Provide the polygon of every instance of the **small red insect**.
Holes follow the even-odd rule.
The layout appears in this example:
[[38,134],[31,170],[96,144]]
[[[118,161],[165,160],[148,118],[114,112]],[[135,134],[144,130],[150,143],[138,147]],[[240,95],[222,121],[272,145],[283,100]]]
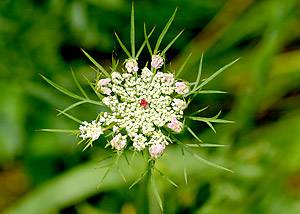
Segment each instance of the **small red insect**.
[[140,103],[140,106],[143,106],[145,108],[148,104],[148,102],[144,99],[142,99]]

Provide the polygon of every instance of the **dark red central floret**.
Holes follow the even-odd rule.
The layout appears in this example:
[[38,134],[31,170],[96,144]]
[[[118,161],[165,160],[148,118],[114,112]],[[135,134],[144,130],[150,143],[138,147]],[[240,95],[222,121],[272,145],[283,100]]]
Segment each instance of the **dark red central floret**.
[[148,104],[148,102],[144,99],[142,99],[140,103],[140,106],[143,106],[145,108]]

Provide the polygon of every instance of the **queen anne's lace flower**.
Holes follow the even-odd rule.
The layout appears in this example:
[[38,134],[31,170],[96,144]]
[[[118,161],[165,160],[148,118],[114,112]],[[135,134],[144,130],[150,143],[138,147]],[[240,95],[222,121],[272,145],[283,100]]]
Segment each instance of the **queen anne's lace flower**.
[[[127,140],[127,136],[131,140],[133,149],[137,151],[142,151],[148,146],[151,158],[156,159],[162,155],[164,150],[169,143],[163,131],[163,127],[167,127],[176,132],[180,132],[183,127],[181,120],[183,119],[183,111],[186,106],[186,102],[182,99],[178,95],[188,92],[189,88],[186,82],[177,82],[172,73],[158,72],[154,73],[146,67],[142,68],[141,75],[133,75],[130,73],[138,71],[137,62],[135,59],[129,58],[126,62],[125,67],[128,72],[121,74],[115,71],[111,74],[111,78],[102,79],[98,80],[97,85],[98,89],[102,94],[107,95],[101,101],[110,109],[110,113],[106,112],[101,118],[102,126],[106,127],[111,126],[115,135],[110,142],[110,145],[117,150],[121,150],[125,147]],[[153,55],[151,65],[156,68],[162,67],[163,59],[158,55]],[[102,129],[99,129],[100,132],[93,133],[94,138],[98,136]],[[87,138],[91,135],[83,134],[79,137]]]
[[[176,143],[184,149],[203,162],[211,166],[233,172],[230,170],[204,160],[188,148],[191,144],[185,144],[175,137],[175,134],[182,132],[184,127],[199,141],[201,141],[192,130],[185,122],[187,120],[204,121],[215,131],[211,123],[214,122],[227,123],[234,122],[218,119],[219,114],[212,118],[198,117],[197,114],[206,108],[202,109],[190,115],[183,117],[184,111],[188,105],[197,95],[205,84],[211,80],[223,70],[237,61],[237,59],[219,70],[208,79],[209,81],[201,82],[200,78],[202,66],[202,58],[201,58],[198,72],[197,79],[193,84],[193,90],[190,92],[190,84],[181,80],[176,79],[180,74],[189,57],[177,73],[166,71],[166,65],[163,70],[159,70],[164,64],[164,57],[166,52],[175,41],[181,33],[173,39],[161,52],[159,48],[160,43],[163,38],[168,27],[171,23],[176,13],[177,8],[168,23],[159,37],[154,50],[152,51],[147,38],[137,53],[135,52],[134,13],[132,9],[131,26],[131,54],[125,47],[116,34],[117,39],[125,52],[129,57],[125,62],[121,72],[118,71],[118,61],[113,60],[111,74],[94,60],[90,55],[83,51],[86,56],[90,59],[99,70],[96,83],[88,83],[101,100],[93,100],[88,97],[73,74],[74,79],[84,97],[69,92],[65,89],[61,87],[57,87],[55,83],[42,76],[50,84],[62,92],[72,97],[79,99],[80,101],[70,106],[61,112],[75,121],[81,121],[65,112],[83,103],[93,103],[107,108],[107,111],[100,112],[97,118],[90,123],[85,121],[79,126],[79,130],[69,130],[72,134],[77,133],[82,139],[78,143],[85,141],[86,145],[83,150],[92,145],[93,141],[97,140],[104,131],[109,132],[105,137],[112,149],[116,150],[116,156],[103,178],[116,166],[123,178],[123,176],[118,166],[118,159],[128,150],[133,150],[136,152],[142,152],[150,158],[147,171],[136,181],[141,179],[146,173],[151,173],[152,186],[156,196],[161,206],[161,202],[156,190],[153,171],[157,171],[162,177],[166,178],[155,166],[155,160],[162,156],[167,146],[171,143]],[[152,56],[149,70],[147,67],[148,63],[139,71],[137,60],[147,42],[148,51]],[[44,129],[47,131],[70,132],[67,130],[54,130]],[[146,36],[150,39],[151,33]],[[100,80],[101,76],[106,76]],[[188,98],[188,103],[184,100]]]

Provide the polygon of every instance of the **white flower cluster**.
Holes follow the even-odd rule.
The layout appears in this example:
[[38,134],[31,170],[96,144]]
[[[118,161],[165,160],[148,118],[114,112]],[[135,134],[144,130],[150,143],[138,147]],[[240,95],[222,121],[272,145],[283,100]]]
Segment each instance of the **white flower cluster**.
[[92,122],[93,123],[89,123],[86,121],[85,120],[82,124],[84,125],[80,125],[79,129],[81,133],[80,137],[84,140],[88,138],[92,141],[94,141],[98,139],[101,134],[103,134],[102,127],[101,128],[102,123],[98,122],[97,123],[94,119]]
[[[127,73],[122,74],[115,72],[111,73],[111,78],[101,79],[97,82],[97,90],[105,96],[102,101],[111,111],[111,113],[105,113],[101,120],[102,124],[97,122],[97,128],[99,123],[100,129],[90,128],[95,126],[95,121],[90,126],[84,121],[84,126],[80,126],[81,133],[80,137],[86,138],[90,136],[98,137],[103,133],[100,126],[111,126],[115,135],[110,142],[111,147],[121,151],[127,144],[132,146],[137,151],[141,151],[148,147],[151,158],[156,159],[160,157],[168,144],[167,138],[162,131],[162,127],[166,127],[177,133],[182,131],[183,125],[181,121],[183,118],[183,111],[186,107],[186,102],[179,96],[189,92],[189,87],[187,83],[175,79],[172,73],[156,72],[162,66],[164,62],[163,58],[158,55],[153,55],[151,64],[153,72],[146,67],[143,68],[140,75],[137,74],[138,70],[138,64],[136,60],[131,58],[125,61],[125,66]],[[100,130],[97,134],[93,132],[93,135],[87,134],[92,132],[91,130]]]

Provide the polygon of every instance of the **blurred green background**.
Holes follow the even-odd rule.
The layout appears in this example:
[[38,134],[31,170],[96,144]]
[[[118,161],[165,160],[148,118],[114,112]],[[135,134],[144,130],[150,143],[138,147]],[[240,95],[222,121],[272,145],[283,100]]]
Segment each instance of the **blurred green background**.
[[[167,53],[167,60],[172,62],[172,68],[178,69],[189,53],[193,53],[189,63],[181,77],[190,81],[195,80],[200,56],[204,52],[203,77],[207,77],[219,68],[239,57],[243,58],[207,85],[205,89],[225,90],[231,93],[218,95],[199,95],[191,107],[191,111],[209,105],[209,109],[201,114],[205,116],[213,116],[222,108],[221,118],[237,121],[232,125],[216,125],[217,135],[204,124],[194,122],[189,125],[205,143],[229,144],[229,148],[202,148],[195,150],[200,156],[234,170],[234,174],[206,166],[189,156],[182,157],[180,149],[175,145],[169,146],[164,157],[157,162],[157,167],[178,184],[178,189],[158,177],[156,182],[164,205],[165,213],[227,214],[231,213],[288,214],[300,213],[300,43],[300,24],[299,1],[293,0],[153,0],[135,1],[136,41],[140,45],[143,40],[143,21],[149,28],[158,25],[151,39],[153,43],[175,9],[180,6],[175,20],[163,42],[162,48],[184,28],[185,32]],[[74,92],[78,92],[70,71],[70,65],[88,91],[88,85],[82,77],[81,72],[92,80],[96,74],[89,68],[90,63],[81,51],[80,46],[105,67],[109,69],[112,52],[121,60],[126,58],[114,36],[114,29],[129,48],[129,37],[131,1],[125,0],[0,0],[0,7],[0,171],[0,212],[11,214],[59,213],[98,214],[120,213],[125,214],[161,213],[153,195],[148,193],[143,181],[129,191],[128,186],[140,175],[146,166],[144,160],[135,156],[131,170],[121,159],[121,168],[128,180],[126,184],[114,169],[98,191],[96,187],[106,169],[94,169],[105,164],[96,161],[112,153],[109,148],[104,151],[105,139],[101,138],[93,149],[81,152],[83,146],[76,146],[76,137],[63,134],[44,133],[34,131],[43,128],[77,129],[79,125],[63,116],[57,118],[55,109],[63,109],[75,101],[57,91],[40,78],[39,73]],[[72,114],[83,120],[93,120],[100,110],[97,106],[87,105],[71,110]],[[187,132],[180,138],[186,143],[195,141]],[[183,169],[186,165],[189,185],[185,185]],[[146,49],[141,58],[149,58]]]

